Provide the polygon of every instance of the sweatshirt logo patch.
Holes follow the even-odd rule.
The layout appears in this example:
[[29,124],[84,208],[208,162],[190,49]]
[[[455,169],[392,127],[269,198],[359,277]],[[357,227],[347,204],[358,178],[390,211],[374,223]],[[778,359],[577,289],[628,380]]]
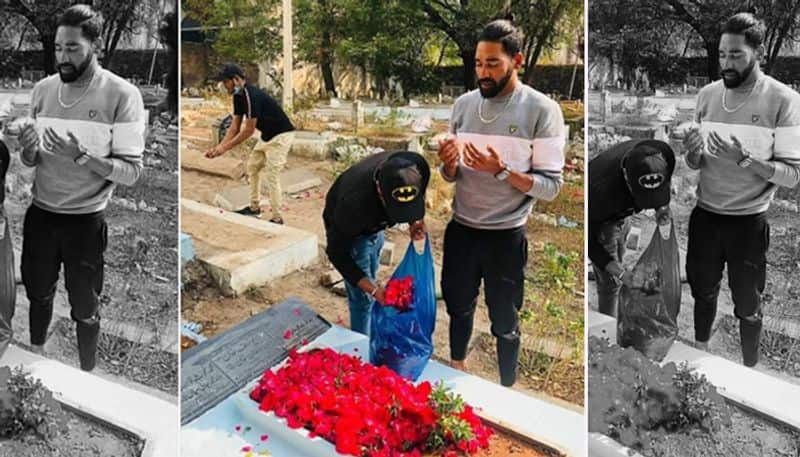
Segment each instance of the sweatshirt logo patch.
[[394,199],[398,202],[403,203],[407,203],[413,201],[417,196],[419,192],[418,188],[415,186],[403,186],[394,189],[391,194]]
[[664,175],[660,173],[649,173],[651,174],[646,174],[639,177],[638,181],[641,186],[646,189],[655,189],[661,186],[664,181]]
[[760,120],[760,116],[757,114],[753,114],[752,117],[752,123],[756,123]]
[[89,110],[89,117],[93,119],[94,118],[96,117],[97,113],[97,111],[95,110]]
[[509,134],[513,134],[517,132],[519,126],[511,124],[513,125],[509,125],[508,129],[509,133]]

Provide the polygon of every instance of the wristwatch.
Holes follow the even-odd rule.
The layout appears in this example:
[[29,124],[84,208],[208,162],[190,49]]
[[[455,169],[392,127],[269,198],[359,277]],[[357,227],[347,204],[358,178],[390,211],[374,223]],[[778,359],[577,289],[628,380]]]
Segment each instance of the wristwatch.
[[750,154],[750,153],[745,150],[742,151],[744,157],[739,161],[737,163],[738,166],[742,168],[746,168],[750,166],[752,163],[752,158]]
[[80,148],[81,154],[74,159],[75,163],[82,166],[86,164],[90,158],[90,155],[89,155],[87,150],[82,147]]
[[501,171],[494,175],[494,176],[497,180],[502,181],[506,180],[510,175],[511,171],[507,165],[504,165],[503,169]]

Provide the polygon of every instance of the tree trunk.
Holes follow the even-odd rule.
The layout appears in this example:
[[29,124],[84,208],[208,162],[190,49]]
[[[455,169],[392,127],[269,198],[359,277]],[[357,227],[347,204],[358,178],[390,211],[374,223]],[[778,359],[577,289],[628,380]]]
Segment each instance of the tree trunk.
[[126,29],[132,19],[134,11],[133,6],[124,12],[116,23],[116,29],[109,45],[107,54],[104,63],[106,67],[110,67],[115,51],[123,33]]
[[19,37],[18,43],[15,49],[15,51],[19,51],[24,41],[27,32],[28,26],[24,26],[20,34],[20,39]]
[[711,40],[707,38],[704,39],[707,56],[707,74],[710,80],[715,80],[720,77],[719,58],[719,39],[718,37]]
[[463,83],[466,90],[470,91],[476,88],[475,67],[475,49],[465,50],[462,49],[460,53],[462,59],[463,79]]
[[333,75],[332,64],[332,47],[330,34],[327,30],[322,32],[322,42],[320,58],[320,66],[324,82],[326,94],[332,94],[336,97],[338,96]]
[[54,41],[55,37],[55,33],[51,33],[47,34],[40,34],[40,36],[43,48],[43,66],[45,73],[49,75],[55,73],[56,69],[55,49],[55,45]]
[[320,42],[320,57],[319,62],[325,88],[326,95],[333,94],[334,97],[338,97],[333,74],[334,49],[331,31],[335,30],[334,13],[327,0],[318,0],[318,5],[325,18],[322,23],[322,30]]

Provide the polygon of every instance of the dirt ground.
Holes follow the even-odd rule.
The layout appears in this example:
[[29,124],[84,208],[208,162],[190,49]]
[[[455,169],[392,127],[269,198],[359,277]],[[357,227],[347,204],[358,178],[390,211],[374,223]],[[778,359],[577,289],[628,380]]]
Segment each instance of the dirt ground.
[[[529,237],[531,248],[528,276],[532,278],[543,243],[551,233],[569,231],[565,241],[555,237],[555,244],[566,244],[570,250],[579,251],[580,259],[575,261],[575,271],[569,273],[573,283],[568,294],[557,297],[560,329],[546,328],[551,322],[543,323],[532,316],[547,316],[544,306],[544,300],[529,293],[526,297],[526,306],[534,309],[523,317],[523,326],[538,327],[566,341],[565,345],[580,345],[580,350],[565,361],[547,356],[541,358],[523,353],[519,381],[514,388],[532,395],[542,395],[561,398],[575,405],[583,404],[583,374],[582,353],[583,344],[582,265],[582,222],[575,229],[565,229],[534,221],[529,224]],[[349,327],[349,315],[346,299],[319,284],[319,277],[332,268],[320,246],[319,260],[314,266],[291,274],[262,287],[252,289],[238,297],[224,297],[204,275],[202,269],[192,268],[189,275],[190,283],[183,288],[181,299],[182,318],[202,324],[204,336],[210,337],[291,296],[299,297],[322,316],[333,323]],[[323,182],[322,186],[301,194],[284,198],[283,212],[287,225],[316,233],[322,243],[325,239],[321,216],[325,193],[330,186],[340,165],[331,160],[319,161],[290,156],[286,168],[303,168],[313,171]],[[499,383],[493,337],[489,334],[489,320],[485,305],[479,305],[475,320],[475,330],[467,361],[468,372]],[[426,221],[437,265],[441,265],[443,233],[449,218],[452,189],[437,182],[434,174],[428,193],[428,210]],[[244,184],[243,180],[237,181],[188,170],[181,170],[181,197],[212,205],[215,193],[222,189]],[[221,104],[218,108],[184,109],[182,130],[192,136],[183,146],[203,149],[208,143],[194,138],[210,138],[209,120],[224,113],[224,109]],[[443,362],[449,360],[448,321],[444,301],[438,301],[436,330],[434,334],[435,358]],[[573,177],[568,191],[561,190],[571,209],[565,216],[577,221],[583,221],[582,180]],[[396,244],[393,268],[382,267],[379,276],[385,280],[404,255],[409,236],[401,230],[395,227],[386,231],[386,239]],[[247,150],[237,149],[231,152],[235,158],[246,159]],[[428,155],[429,161],[434,162],[433,155]]]
[[141,453],[144,444],[134,437],[98,423],[70,411],[66,411],[68,419],[65,433],[60,434],[48,442],[44,442],[37,436],[31,433],[12,440],[0,441],[0,457],[138,457]]
[[705,431],[697,429],[681,434],[663,434],[657,439],[652,448],[641,452],[644,457],[681,457],[685,456],[706,457],[749,457],[753,456],[770,457],[782,457],[797,456],[800,452],[800,435],[785,428],[771,424],[765,420],[737,409],[732,416],[732,425],[710,435]]
[[[108,246],[105,256],[104,288],[101,297],[101,338],[98,350],[98,366],[93,373],[119,381],[135,382],[158,390],[173,398],[177,398],[177,356],[162,349],[178,344],[177,271],[178,258],[177,241],[177,183],[178,179],[177,130],[167,119],[159,119],[149,126],[144,159],[144,170],[138,182],[132,187],[118,186],[106,210],[106,219],[109,227]],[[22,229],[24,214],[31,201],[30,188],[34,172],[19,162],[18,154],[14,154],[7,176],[7,190],[5,208],[11,228],[18,263],[22,242]],[[55,298],[55,313],[45,348],[46,356],[75,367],[79,366],[73,323],[69,322],[69,306],[62,273]],[[28,304],[23,285],[19,284],[17,290],[17,310],[13,323],[15,341],[23,347],[29,344],[28,321]],[[130,340],[125,351],[110,342],[109,336]],[[66,322],[59,324],[59,318],[65,318]],[[130,370],[133,363],[138,369]]]
[[[797,225],[798,214],[790,205],[800,203],[800,188],[779,190],[768,214],[771,234],[770,245],[767,255],[767,282],[763,297],[763,310],[765,317],[765,330],[761,345],[761,360],[757,368],[771,375],[796,383],[800,383],[800,283],[797,279],[797,269],[800,265],[800,229]],[[681,252],[681,271],[685,273],[685,251],[688,239],[688,222],[690,214],[696,203],[695,191],[698,173],[687,168],[682,157],[678,157],[673,180],[673,194],[671,209]],[[719,299],[717,316],[709,346],[709,352],[736,362],[741,362],[741,354],[738,321],[733,314],[734,307],[726,273],[724,273]],[[683,280],[681,310],[678,317],[679,338],[689,343],[694,341],[693,307],[694,303],[688,283]],[[655,228],[655,221],[652,214],[640,214],[632,217],[633,225],[642,229],[638,249],[628,251],[625,260],[626,266],[632,267],[646,247]],[[683,109],[692,102],[681,99],[678,122],[690,119],[693,111]],[[592,281],[589,286],[589,306],[597,310],[596,284]],[[677,151],[681,150],[680,143],[672,141],[671,145]],[[598,151],[590,151],[590,157]]]

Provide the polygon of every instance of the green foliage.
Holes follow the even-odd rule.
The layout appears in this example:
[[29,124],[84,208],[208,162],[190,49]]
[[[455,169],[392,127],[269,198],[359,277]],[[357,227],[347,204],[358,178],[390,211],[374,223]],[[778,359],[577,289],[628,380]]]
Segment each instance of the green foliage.
[[439,450],[446,446],[448,442],[454,442],[467,441],[473,438],[472,430],[469,424],[458,416],[464,411],[465,403],[459,394],[453,394],[441,381],[436,384],[429,397],[435,408],[435,410],[439,418],[433,431],[429,436],[427,444],[427,449],[432,450]]
[[541,263],[535,275],[535,280],[538,285],[544,288],[553,289],[563,291],[568,291],[574,287],[577,273],[573,269],[577,264],[579,258],[578,254],[574,252],[566,254],[559,252],[557,246],[551,243],[546,243],[543,249]]
[[540,57],[559,47],[564,46],[575,56],[583,56],[583,2],[579,0],[511,0],[511,10],[514,14],[515,22],[523,33],[524,38],[523,47],[523,53],[526,59],[524,69],[526,74],[533,69]]
[[188,15],[199,20],[213,38],[213,49],[224,59],[240,63],[270,61],[282,52],[282,38],[280,32],[281,17],[280,0],[185,0],[181,4]]
[[20,366],[12,371],[9,367],[3,365],[0,369],[0,436],[7,438],[12,438],[31,431],[46,439],[51,439],[63,432],[66,425],[66,418],[59,403],[54,399],[52,393],[37,379],[33,379],[24,372]]

